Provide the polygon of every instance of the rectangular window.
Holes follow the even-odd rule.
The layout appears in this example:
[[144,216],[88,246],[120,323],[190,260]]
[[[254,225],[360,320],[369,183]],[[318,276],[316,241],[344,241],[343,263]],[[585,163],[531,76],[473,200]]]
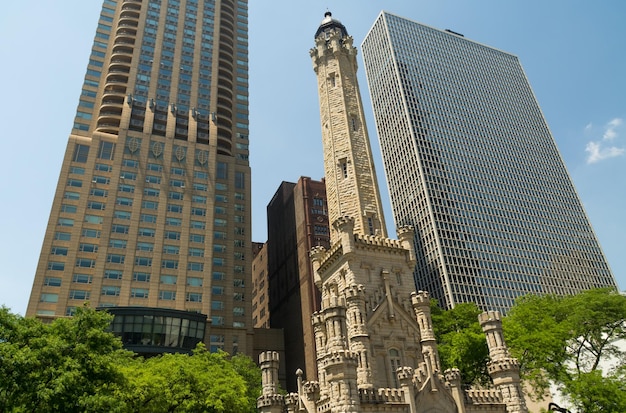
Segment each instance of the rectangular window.
[[71,239],[71,235],[70,233],[62,232],[56,232],[54,238],[55,240],[64,241],[70,241]]
[[69,295],[69,299],[82,300],[88,300],[90,297],[90,293],[89,291],[81,290],[70,290]]
[[143,201],[142,204],[142,208],[154,210],[158,209],[158,202],[150,201]]
[[127,242],[126,240],[110,239],[109,243],[109,247],[114,248],[121,249],[125,249],[127,246]]
[[142,282],[150,282],[151,275],[150,273],[140,272],[134,272],[133,275],[133,281]]
[[67,183],[66,185],[70,187],[78,187],[76,188],[82,187],[82,180],[74,179],[68,179]]
[[[160,195],[160,190],[151,188],[144,188],[144,196],[148,196],[157,197]],[[157,208],[152,208],[155,209]]]
[[197,216],[206,216],[206,209],[204,208],[191,207],[191,214]]
[[192,202],[206,204],[207,202],[207,197],[205,196],[193,195],[192,198]]
[[92,224],[102,224],[103,222],[103,217],[99,216],[89,215],[85,215],[84,220],[84,222]]
[[164,300],[175,300],[176,298],[176,292],[174,291],[163,290],[159,291],[159,299]]
[[224,305],[223,301],[218,301],[216,300],[211,302],[211,309],[214,310],[222,310],[224,309]]
[[160,278],[160,283],[170,285],[176,285],[177,283],[177,276],[173,275],[161,275]]
[[83,229],[82,231],[82,235],[83,237],[92,238],[100,238],[101,233],[99,230],[87,229]]
[[111,232],[113,233],[128,234],[129,230],[129,226],[125,225],[117,224],[113,224],[111,227]]
[[104,279],[118,280],[122,279],[123,273],[121,270],[105,270],[104,275]]
[[161,268],[172,269],[178,269],[178,264],[179,264],[177,260],[162,260],[161,264]]
[[179,246],[165,245],[163,247],[163,253],[168,254],[178,255],[180,250]]
[[100,189],[96,188],[92,188],[90,191],[90,195],[92,196],[101,197],[108,197],[108,190]]
[[197,287],[202,287],[203,285],[203,279],[199,277],[187,277],[187,284],[188,286]]
[[148,266],[148,267],[152,266],[152,260],[151,258],[143,257],[136,257],[135,260],[135,265],[140,266]]
[[204,265],[203,263],[193,262],[189,262],[187,266],[187,270],[190,271],[195,271],[200,272],[204,270]]
[[175,192],[169,192],[169,198],[175,200],[183,200],[183,193]]
[[103,286],[101,291],[101,295],[106,296],[119,296],[120,294],[120,287],[116,286]]
[[139,251],[144,251],[151,252],[153,251],[154,245],[153,243],[143,242],[138,242],[136,245],[136,249]]
[[138,230],[138,234],[139,236],[148,237],[155,237],[156,230],[151,228],[139,228]]
[[110,172],[112,170],[112,166],[111,165],[101,164],[96,164],[94,169],[98,171],[106,172]]
[[73,219],[65,218],[59,218],[58,223],[59,226],[71,227],[74,225],[74,221]]
[[45,293],[40,295],[40,302],[55,303],[59,302],[58,301],[58,294],[54,293]]
[[147,176],[146,177],[146,183],[155,184],[160,184],[161,182],[161,177],[149,175]]
[[189,256],[200,257],[204,257],[204,249],[198,248],[189,248],[188,250],[188,254]]
[[183,209],[183,206],[181,205],[172,204],[168,204],[167,207],[168,212],[177,213],[182,213]]
[[68,248],[66,247],[61,247],[53,246],[51,250],[51,255],[56,255],[67,256],[68,254]]
[[224,287],[222,286],[212,286],[212,288],[211,290],[213,295],[223,295],[224,293]]
[[78,175],[84,175],[85,169],[81,167],[75,166],[71,166],[70,169],[70,173]]
[[140,288],[131,288],[131,297],[136,298],[142,298],[147,299],[148,297],[149,291],[148,289]]
[[199,229],[206,229],[206,223],[202,221],[193,221],[193,219],[190,223],[190,228]]
[[88,209],[99,210],[104,210],[105,208],[105,204],[101,202],[92,201],[88,201],[87,207]]
[[71,159],[75,162],[84,163],[86,163],[89,151],[89,147],[88,145],[76,144],[74,148],[73,158]]
[[73,200],[79,200],[80,196],[80,194],[76,192],[72,192],[68,191],[64,193],[64,199]]
[[80,258],[76,260],[76,264],[75,265],[76,267],[87,268],[94,268],[95,266],[95,259]]
[[204,243],[205,239],[204,235],[196,234],[190,234],[190,242],[203,243]]
[[61,282],[62,282],[61,278],[55,277],[45,277],[44,282],[44,286],[58,287],[61,286]]
[[166,225],[175,226],[182,226],[182,219],[178,218],[167,217],[166,220]]
[[186,301],[189,302],[202,302],[202,293],[196,293],[188,292],[186,295]]
[[165,231],[164,236],[165,239],[176,240],[180,240],[180,232],[174,231]]
[[74,274],[73,277],[72,282],[74,283],[87,284],[91,284],[92,282],[93,277],[91,275],[83,274]]
[[115,144],[110,142],[102,141],[100,143],[98,154],[98,158],[101,159],[109,160],[113,160],[113,157],[115,148]]
[[152,214],[141,214],[140,219],[141,222],[152,223],[156,223],[157,221],[157,216]]

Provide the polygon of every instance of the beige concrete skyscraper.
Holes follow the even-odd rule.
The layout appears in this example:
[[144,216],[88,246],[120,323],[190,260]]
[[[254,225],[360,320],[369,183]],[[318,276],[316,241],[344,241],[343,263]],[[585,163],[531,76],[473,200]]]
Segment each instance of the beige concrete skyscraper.
[[69,316],[87,301],[91,306],[112,307],[140,306],[184,310],[208,315],[212,325],[206,340],[213,347],[230,351],[245,350],[246,336],[251,330],[248,284],[250,269],[250,170],[248,160],[248,87],[247,0],[104,0],[71,134],[69,138],[26,315],[43,318]]

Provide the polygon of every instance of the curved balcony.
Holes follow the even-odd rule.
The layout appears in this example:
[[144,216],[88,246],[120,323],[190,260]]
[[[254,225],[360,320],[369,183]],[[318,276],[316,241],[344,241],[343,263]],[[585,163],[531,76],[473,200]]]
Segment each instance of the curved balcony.
[[118,56],[128,56],[132,57],[133,53],[133,48],[123,45],[118,45],[114,44],[113,46],[112,55],[112,59],[116,58]]
[[124,34],[117,34],[115,38],[114,44],[119,45],[119,44],[130,45],[134,45],[135,43],[135,39],[134,35]]
[[220,79],[220,81],[224,79],[228,81],[232,86],[233,78],[233,73],[225,70],[221,70],[224,68],[222,67],[221,66],[219,72],[218,70],[218,75]]
[[120,19],[124,19],[125,18],[139,20],[140,16],[140,14],[138,10],[130,8],[123,8],[120,14]]
[[220,46],[223,45],[227,45],[231,47],[234,47],[234,37],[229,37],[222,34],[219,39],[220,41]]
[[232,119],[232,112],[230,109],[230,107],[223,106],[219,104],[219,102],[218,101],[217,115],[223,117],[230,119]]
[[217,112],[218,117],[224,117],[222,118],[232,119],[232,113],[229,109],[225,109],[220,107],[218,107]]
[[133,17],[126,17],[124,18],[120,18],[118,25],[118,27],[120,27],[137,28],[138,24],[138,19],[137,19]]
[[223,108],[230,110],[231,110],[232,106],[232,100],[231,100],[219,98],[217,100],[217,106]]
[[232,156],[232,144],[227,140],[223,140],[222,138],[218,137],[217,148],[217,153],[219,154]]
[[226,59],[220,58],[219,61],[220,67],[229,71],[232,72],[233,70],[232,60],[230,59]]
[[110,95],[115,95],[120,96],[125,99],[126,89],[126,85],[124,84],[107,84],[105,85],[104,94],[105,96]]
[[232,101],[233,95],[231,91],[232,90],[225,87],[220,84],[218,84],[218,96],[224,98],[228,99]]
[[133,2],[125,2],[122,7],[122,11],[127,10],[141,11],[141,5]]
[[220,52],[224,52],[228,54],[232,58],[234,52],[232,48],[226,45],[222,45],[221,47],[220,45]]
[[103,99],[102,103],[100,107],[101,114],[106,113],[114,113],[112,112],[117,111],[121,114],[121,113],[123,106],[123,99],[122,99],[121,103],[119,99]]
[[232,121],[224,117],[219,117],[218,115],[217,122],[218,127],[228,128],[228,129],[232,128]]
[[226,79],[220,78],[218,82],[218,87],[228,88],[226,89],[231,90],[233,89],[233,86],[232,82]]
[[125,95],[115,92],[113,92],[105,91],[102,97],[102,100],[103,104],[114,104],[123,105],[125,100]]
[[108,72],[109,73],[124,74],[128,74],[130,71],[130,65],[122,64],[120,63],[122,62],[113,62],[113,63],[109,65]]
[[218,126],[217,131],[218,138],[228,142],[232,142],[232,133],[230,129],[231,128],[223,128]]

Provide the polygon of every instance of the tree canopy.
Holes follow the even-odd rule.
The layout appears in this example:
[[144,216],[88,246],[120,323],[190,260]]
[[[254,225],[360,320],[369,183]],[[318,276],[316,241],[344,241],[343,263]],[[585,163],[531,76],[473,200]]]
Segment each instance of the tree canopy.
[[0,308],[0,412],[157,412],[179,412],[244,413],[256,411],[256,398],[260,395],[261,383],[260,371],[248,357],[242,355],[230,356],[226,353],[210,353],[200,344],[192,354],[169,354],[143,359],[122,348],[121,341],[107,330],[112,317],[107,313],[87,308],[79,309],[74,317],[55,320],[52,324],[43,324],[35,319],[22,317],[11,313],[5,308]]
[[442,369],[458,368],[461,374],[462,382],[467,385],[489,383],[491,379],[488,374],[486,364],[490,358],[484,334],[478,321],[478,315],[482,312],[475,303],[460,303],[450,310],[443,310],[437,305],[436,300],[431,300],[431,311],[434,331],[436,336]]
[[505,338],[512,354],[520,360],[522,376],[539,394],[543,394],[550,384],[554,383],[578,410],[586,413],[603,412],[626,412],[626,297],[611,289],[597,289],[582,292],[574,296],[526,296],[519,299],[503,322]]

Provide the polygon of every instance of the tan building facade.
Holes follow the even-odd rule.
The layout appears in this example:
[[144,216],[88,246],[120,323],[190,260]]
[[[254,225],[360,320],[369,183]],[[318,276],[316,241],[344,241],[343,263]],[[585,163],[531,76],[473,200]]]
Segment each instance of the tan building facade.
[[311,256],[315,282],[321,293],[321,308],[312,317],[316,349],[317,376],[305,376],[301,370],[295,371],[298,390],[284,396],[277,393],[277,378],[280,361],[277,352],[261,353],[259,360],[263,373],[263,393],[257,402],[261,413],[293,412],[326,413],[361,412],[445,413],[456,412],[527,412],[519,385],[519,374],[516,361],[508,356],[504,342],[498,313],[482,314],[480,321],[487,335],[491,359],[488,370],[494,379],[494,388],[484,390],[463,390],[458,370],[442,372],[430,314],[430,299],[428,293],[414,290],[412,274],[416,263],[413,228],[400,227],[397,240],[386,237],[372,159],[364,123],[360,123],[362,110],[356,78],[356,51],[345,27],[328,12],[315,35],[315,48],[310,51],[318,78],[329,214],[332,226],[330,247],[312,247]]
[[247,0],[190,0],[163,2],[158,0],[104,0],[73,128],[67,145],[26,315],[46,319],[73,315],[75,309],[87,303],[94,307],[154,307],[199,312],[209,317],[205,341],[213,348],[233,352],[250,350],[252,330],[250,296],[251,251],[250,172],[248,159],[247,46]]

